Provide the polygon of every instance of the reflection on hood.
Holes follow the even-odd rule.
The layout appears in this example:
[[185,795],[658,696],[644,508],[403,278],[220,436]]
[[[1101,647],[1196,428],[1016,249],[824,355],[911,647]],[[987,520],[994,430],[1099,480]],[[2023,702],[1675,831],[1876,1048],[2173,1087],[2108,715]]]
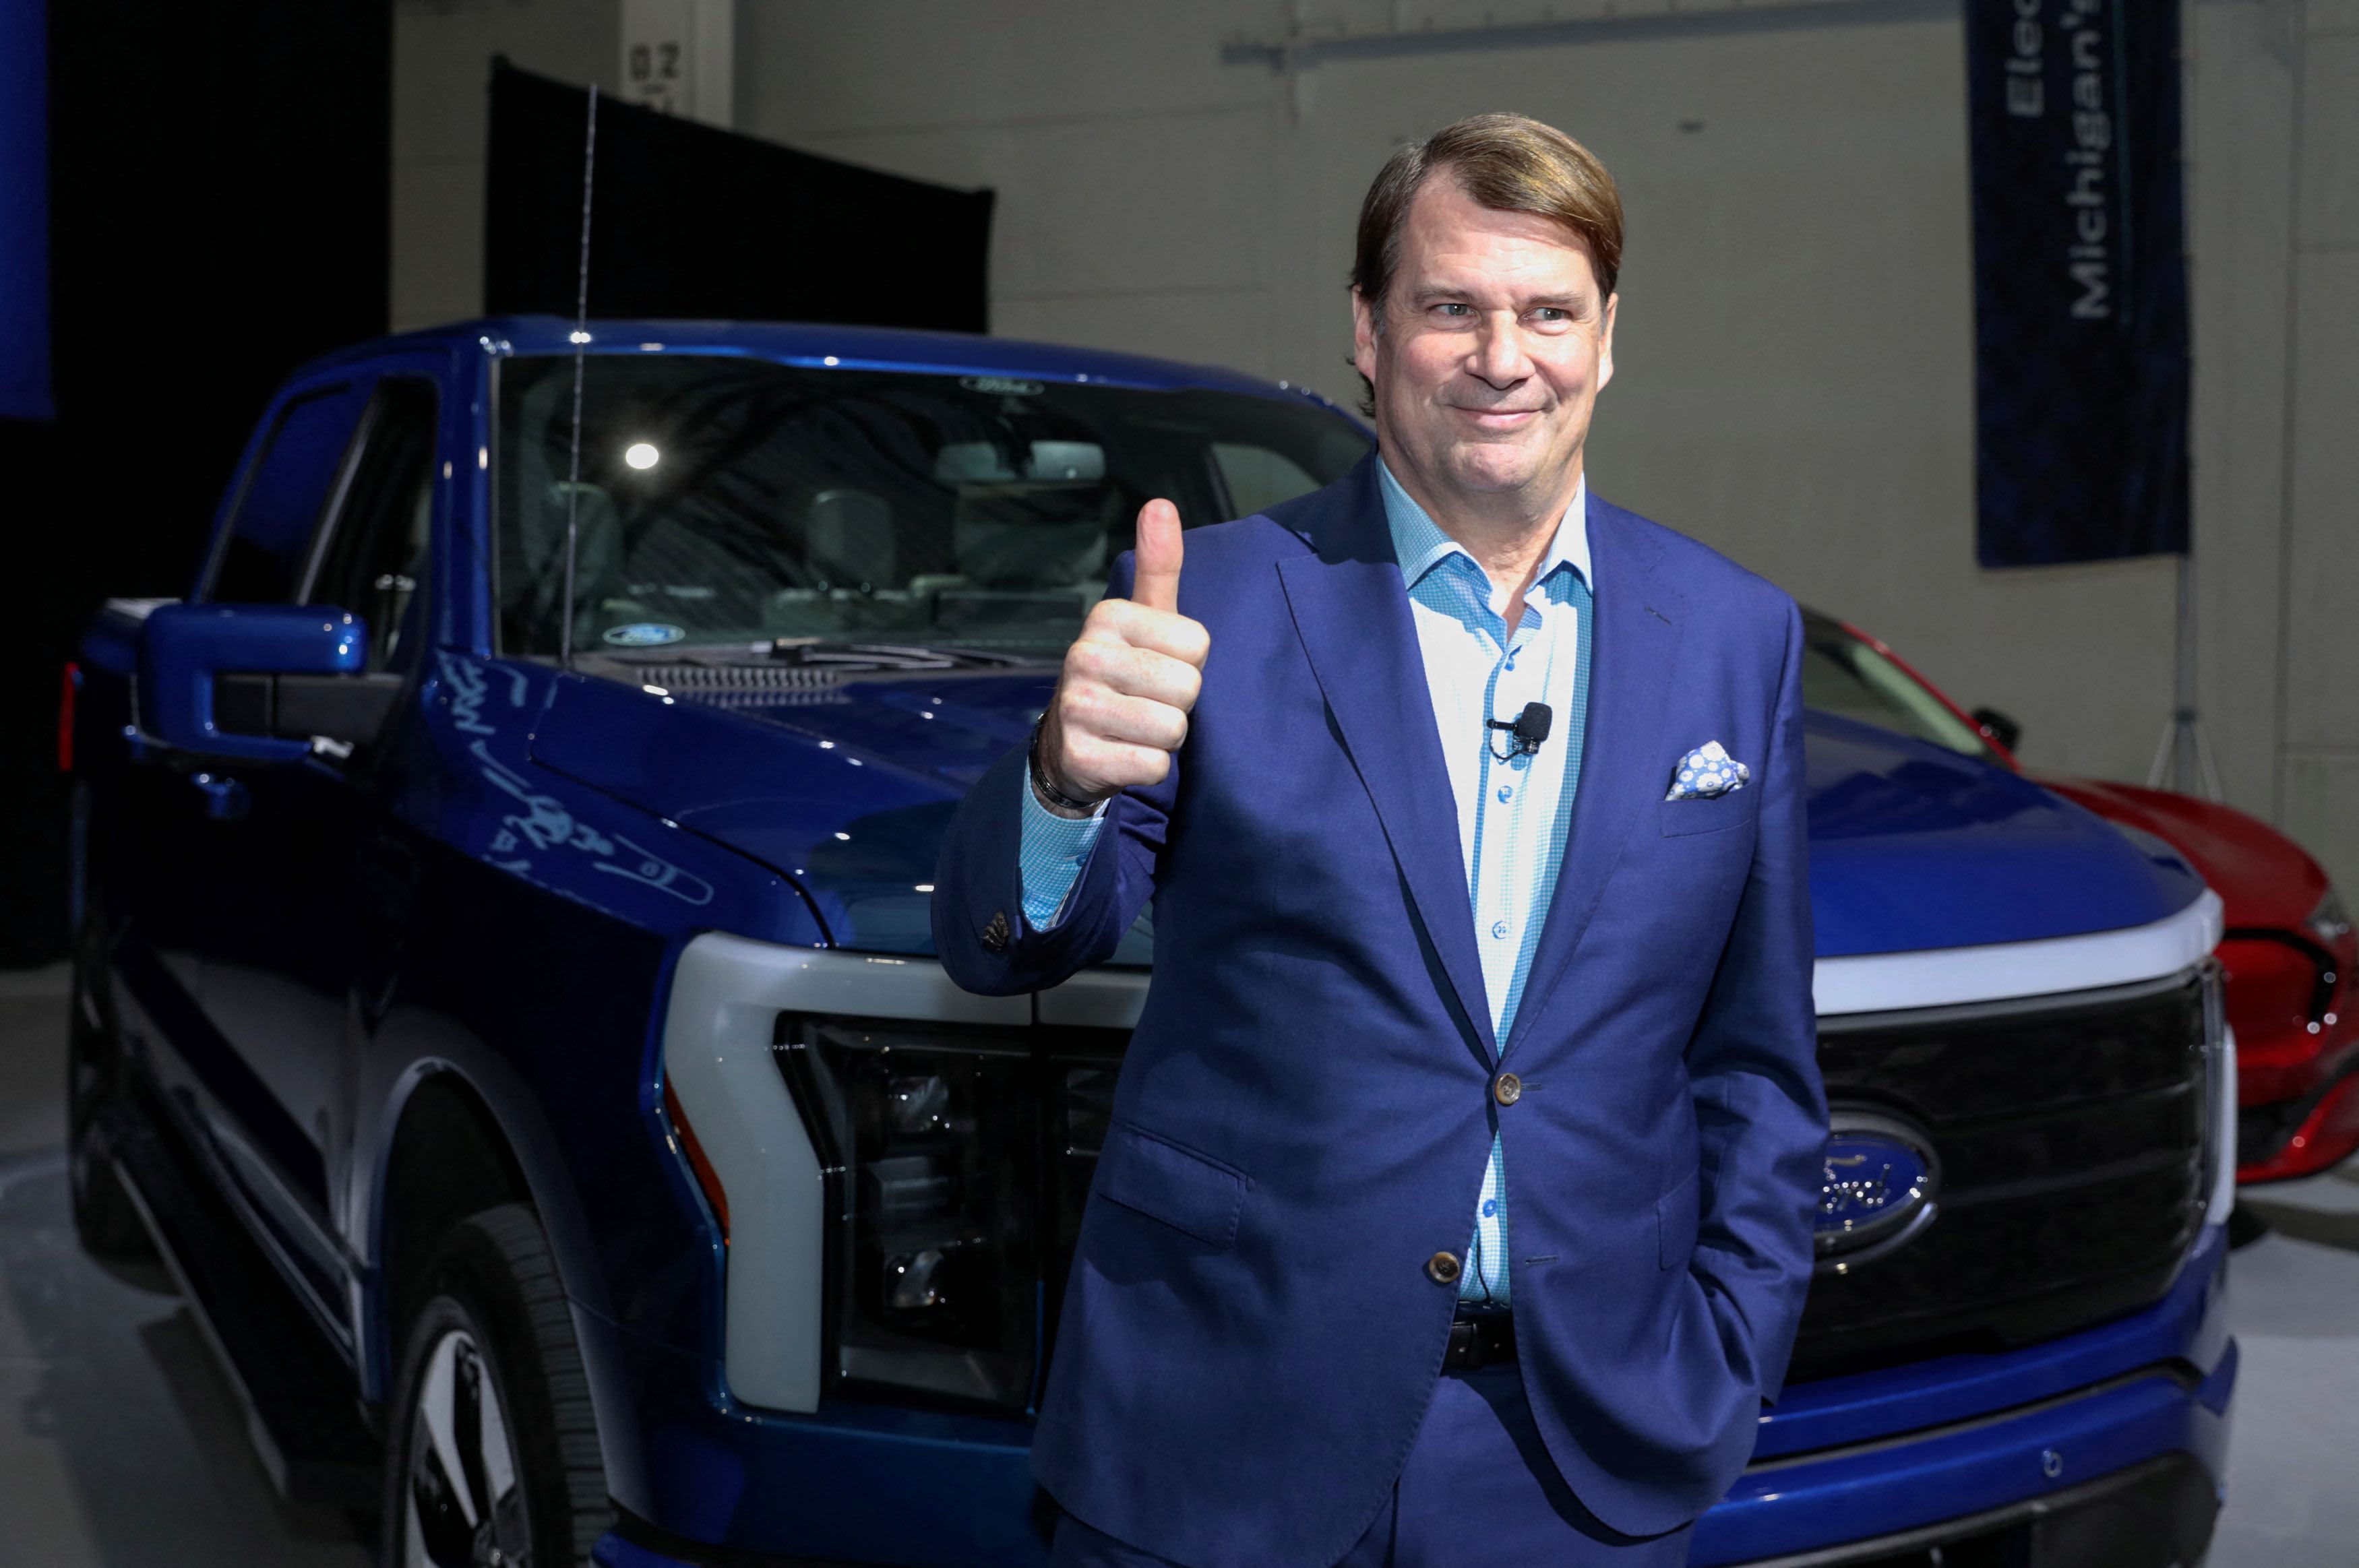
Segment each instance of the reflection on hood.
[[[940,843],[959,800],[993,761],[1024,741],[1052,689],[1053,670],[849,678],[824,692],[683,691],[669,702],[610,680],[564,678],[532,741],[535,761],[738,850],[794,880],[810,900],[833,941],[845,948],[908,955],[930,954],[929,904]],[[2145,925],[2174,914],[2200,894],[2202,882],[2175,853],[2132,841],[2107,823],[2016,773],[1871,726],[1814,711],[1806,716],[1812,897],[1820,957],[2008,943]],[[1146,963],[1151,926],[1142,919],[1114,961]]]

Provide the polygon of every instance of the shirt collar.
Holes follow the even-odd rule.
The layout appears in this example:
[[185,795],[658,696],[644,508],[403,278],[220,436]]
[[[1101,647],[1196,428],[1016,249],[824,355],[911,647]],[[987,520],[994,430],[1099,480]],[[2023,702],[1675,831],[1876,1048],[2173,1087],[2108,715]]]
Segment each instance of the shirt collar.
[[[1455,552],[1479,569],[1469,552],[1445,533],[1405,490],[1380,456],[1378,465],[1382,498],[1393,546],[1407,585],[1413,589],[1427,573]],[[1577,481],[1576,492],[1532,580],[1536,589],[1560,566],[1569,566],[1594,594],[1586,518],[1586,473]]]

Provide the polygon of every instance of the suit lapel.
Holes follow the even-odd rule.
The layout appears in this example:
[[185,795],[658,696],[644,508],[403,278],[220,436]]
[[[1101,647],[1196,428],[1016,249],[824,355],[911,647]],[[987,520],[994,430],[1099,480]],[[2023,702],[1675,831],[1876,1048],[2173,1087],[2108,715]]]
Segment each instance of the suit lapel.
[[1299,517],[1317,553],[1283,558],[1277,568],[1305,653],[1356,770],[1366,786],[1420,921],[1487,1058],[1497,1054],[1475,941],[1457,816],[1406,589],[1390,542],[1372,457],[1325,496],[1322,513]]
[[1662,547],[1635,518],[1592,495],[1588,510],[1595,619],[1582,756],[1564,858],[1518,1009],[1509,1044],[1531,1032],[1576,950],[1632,832],[1653,822],[1671,770],[1661,739],[1686,607],[1675,587],[1654,573]]

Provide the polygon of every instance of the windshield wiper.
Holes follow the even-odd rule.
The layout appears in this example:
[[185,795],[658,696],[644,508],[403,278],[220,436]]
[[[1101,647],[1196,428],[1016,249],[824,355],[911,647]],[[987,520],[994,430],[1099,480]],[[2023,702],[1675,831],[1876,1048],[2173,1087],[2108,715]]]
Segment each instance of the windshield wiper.
[[781,638],[775,641],[768,653],[771,660],[790,662],[806,668],[853,668],[928,671],[963,669],[1014,669],[1052,661],[1050,654],[1006,650],[876,643],[836,643],[799,638]]

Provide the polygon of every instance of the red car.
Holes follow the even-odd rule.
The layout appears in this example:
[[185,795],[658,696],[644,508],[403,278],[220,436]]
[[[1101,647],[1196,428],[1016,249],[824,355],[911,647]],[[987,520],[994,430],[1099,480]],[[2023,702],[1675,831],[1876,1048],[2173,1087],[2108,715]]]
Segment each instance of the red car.
[[[2359,968],[2359,942],[2343,903],[2321,867],[2292,840],[2253,816],[2198,797],[2105,781],[2035,775],[2043,785],[2114,822],[2160,838],[2188,860],[2223,901],[2226,931],[2217,953],[2226,968],[2226,1009],[2236,1037],[2239,1064],[2239,1181],[2264,1182],[2310,1174],[2337,1163],[2359,1149],[2359,1006],[2351,992]],[[1964,711],[1875,638],[1832,618],[1807,611],[1804,699],[1809,706],[1917,737],[2021,773],[2010,748],[2020,729],[1995,710]]]

